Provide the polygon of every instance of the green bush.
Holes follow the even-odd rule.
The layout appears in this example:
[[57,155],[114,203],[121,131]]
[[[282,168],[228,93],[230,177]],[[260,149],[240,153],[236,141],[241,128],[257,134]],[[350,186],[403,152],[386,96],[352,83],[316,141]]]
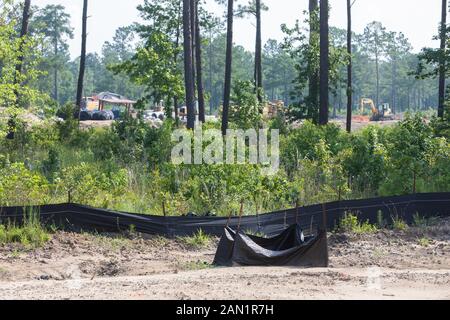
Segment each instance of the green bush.
[[340,232],[347,232],[359,234],[375,233],[378,230],[376,226],[372,225],[367,221],[363,222],[360,222],[356,214],[346,212],[344,216],[340,221],[339,223],[338,230]]
[[4,225],[0,225],[0,244],[19,243],[26,247],[30,247],[35,248],[43,246],[47,242],[49,241],[51,237],[44,227],[40,224],[38,215],[30,211],[24,218],[24,222],[22,226],[17,226],[10,224],[6,226]]
[[391,217],[392,221],[392,228],[397,231],[406,231],[409,227],[407,223],[400,217],[397,215]]
[[210,236],[205,233],[204,233],[202,229],[199,229],[198,231],[191,236],[183,237],[179,239],[185,244],[195,249],[200,249],[209,246],[212,240]]
[[233,123],[238,129],[242,129],[244,130],[253,128],[258,130],[261,125],[262,115],[262,108],[255,93],[255,87],[254,82],[238,80],[234,83],[231,97],[232,103],[229,114],[229,121]]
[[44,176],[39,173],[34,172],[25,167],[24,163],[14,163],[0,169],[0,205],[5,206],[13,206],[28,205],[45,204],[49,198],[49,186],[47,181]]
[[70,194],[72,202],[96,206],[107,207],[116,201],[127,191],[128,183],[128,172],[124,169],[120,169],[115,171],[112,167],[110,171],[100,167],[100,163],[96,165],[92,164],[83,163],[62,169],[61,174],[56,182],[57,188],[62,194],[63,198],[67,199],[68,195]]

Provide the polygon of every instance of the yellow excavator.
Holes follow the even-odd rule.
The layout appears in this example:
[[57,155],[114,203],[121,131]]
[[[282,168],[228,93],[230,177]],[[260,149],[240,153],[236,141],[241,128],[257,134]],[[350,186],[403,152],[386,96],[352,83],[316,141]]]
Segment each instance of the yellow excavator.
[[364,98],[362,98],[360,103],[361,107],[361,113],[364,113],[365,106],[368,105],[370,106],[372,112],[372,116],[369,121],[380,121],[393,120],[392,113],[392,111],[389,105],[390,104],[383,104],[378,108],[377,109],[372,99]]

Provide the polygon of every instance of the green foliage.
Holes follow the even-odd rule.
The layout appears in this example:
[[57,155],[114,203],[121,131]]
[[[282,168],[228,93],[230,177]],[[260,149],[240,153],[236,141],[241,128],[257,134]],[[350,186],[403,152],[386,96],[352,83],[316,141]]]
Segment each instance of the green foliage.
[[[298,19],[294,27],[290,28],[283,24],[282,29],[285,35],[283,47],[290,55],[295,62],[295,66],[296,76],[294,80],[294,89],[291,93],[291,97],[295,102],[289,108],[289,116],[292,121],[307,119],[317,123],[319,119],[319,106],[318,102],[319,88],[319,82],[318,75],[320,55],[319,36],[319,32],[312,32],[301,27],[300,23]],[[333,38],[335,35],[331,33],[329,62],[330,84],[332,88],[338,88],[341,75],[340,69],[348,62],[348,55],[345,46],[337,46]],[[305,20],[306,23],[315,27],[315,31],[319,29],[319,17],[318,12],[312,12],[310,17]],[[307,95],[304,90],[309,87]],[[310,82],[314,79],[317,82]]]
[[22,226],[17,226],[10,224],[6,225],[0,225],[0,245],[12,243],[19,243],[26,247],[35,248],[40,247],[50,240],[50,234],[42,226],[39,221],[39,216],[32,211],[31,211],[24,216],[24,222]]
[[[27,107],[31,104],[42,102],[47,97],[31,85],[42,73],[36,68],[40,60],[40,53],[37,49],[36,39],[32,37],[28,36],[22,38],[17,36],[16,28],[18,23],[15,19],[10,19],[15,9],[14,3],[6,2],[0,8],[0,85],[0,107]],[[17,72],[16,67],[20,62],[22,65],[22,72]]]
[[409,227],[407,223],[400,217],[397,215],[391,217],[392,221],[392,228],[397,231],[406,231]]
[[72,202],[81,203],[104,207],[106,208],[111,204],[115,202],[119,196],[125,192],[128,186],[127,171],[123,169],[116,171],[105,172],[97,169],[96,166],[83,163],[62,169],[61,173],[56,182],[57,189],[63,191],[65,195],[70,194]]
[[59,137],[61,142],[69,142],[74,136],[79,126],[78,119],[74,118],[76,107],[72,103],[68,103],[62,107],[58,111],[58,116],[65,121],[58,121],[56,125],[57,131],[58,129]]
[[60,158],[60,156],[58,150],[54,148],[51,148],[48,153],[48,158],[43,161],[42,165],[42,169],[44,173],[49,179],[50,180],[52,179],[54,174],[60,170],[61,163]]
[[376,226],[372,225],[367,221],[363,222],[360,222],[357,215],[352,213],[346,212],[344,216],[340,221],[339,223],[338,230],[340,232],[349,232],[359,234],[375,233],[378,230]]
[[431,240],[425,237],[421,237],[423,238],[418,239],[418,244],[421,246],[426,247],[430,246],[431,241],[429,241]]
[[25,165],[21,163],[13,163],[0,169],[0,206],[11,206],[30,205],[43,204],[48,201],[47,194],[49,186],[46,179],[40,174],[32,171],[25,167]]
[[256,129],[260,128],[262,117],[262,107],[258,101],[255,85],[250,81],[246,81],[236,80],[233,86],[232,105],[229,114],[229,120],[236,125],[237,128],[246,130],[251,128]]
[[200,249],[205,248],[209,246],[212,240],[210,236],[205,233],[204,233],[202,229],[199,229],[196,233],[191,236],[182,237],[180,238],[181,242],[194,249]]
[[[397,126],[393,127],[387,131],[385,144],[388,148],[387,156],[389,159],[386,177],[380,188],[381,194],[404,194],[414,192],[414,185],[416,192],[423,192],[440,188],[448,188],[449,177],[449,173],[446,167],[448,163],[449,146],[447,141],[439,138],[435,138],[431,128],[423,119],[419,114],[414,116],[409,116]],[[436,182],[430,179],[432,173]],[[435,174],[436,170],[441,174]]]
[[111,66],[110,69],[116,74],[124,73],[128,75],[131,81],[140,86],[144,86],[149,93],[146,98],[155,101],[166,100],[169,107],[173,98],[181,98],[183,95],[183,85],[182,76],[177,63],[173,61],[175,53],[178,53],[178,48],[173,48],[173,44],[165,34],[160,32],[152,32],[149,36],[145,47],[138,48],[135,56],[119,65]]

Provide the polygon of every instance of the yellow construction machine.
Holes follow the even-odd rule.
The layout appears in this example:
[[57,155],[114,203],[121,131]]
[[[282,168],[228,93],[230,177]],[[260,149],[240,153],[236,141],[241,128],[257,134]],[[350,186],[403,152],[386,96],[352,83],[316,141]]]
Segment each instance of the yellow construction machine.
[[365,114],[364,113],[365,106],[368,105],[370,106],[372,113],[372,117],[371,115],[370,121],[380,121],[393,120],[392,113],[392,111],[389,105],[390,104],[382,104],[378,109],[375,105],[372,99],[364,98],[362,98],[360,103],[361,109],[361,113]]

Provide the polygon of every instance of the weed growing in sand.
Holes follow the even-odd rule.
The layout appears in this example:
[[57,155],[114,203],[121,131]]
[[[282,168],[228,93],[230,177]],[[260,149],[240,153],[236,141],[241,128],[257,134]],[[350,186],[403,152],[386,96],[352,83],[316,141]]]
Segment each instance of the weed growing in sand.
[[185,237],[180,237],[179,239],[185,244],[195,249],[199,249],[207,247],[211,242],[211,237],[205,233],[204,233],[202,229],[199,229],[198,231],[191,236]]
[[363,222],[359,221],[359,220],[356,214],[350,213],[348,211],[340,221],[339,223],[338,230],[340,232],[349,232],[359,234],[375,233],[378,230],[376,226],[371,224],[367,221]]
[[390,217],[392,218],[392,228],[397,231],[406,231],[409,227],[407,223],[400,217],[398,215]]
[[427,218],[426,217],[422,217],[418,214],[420,213],[417,213],[413,215],[413,222],[415,227],[420,228],[430,227],[435,225],[439,223],[439,217],[435,216]]
[[415,228],[416,227],[426,227],[428,223],[427,224],[427,219],[424,217],[422,217],[418,214],[420,213],[417,213],[413,215],[413,220]]
[[0,244],[19,243],[28,248],[35,248],[40,247],[50,240],[50,235],[47,231],[41,224],[38,215],[30,211],[28,214],[24,215],[24,221],[21,226],[17,226],[14,224],[0,225]]
[[427,247],[430,245],[431,241],[431,240],[425,237],[421,237],[423,238],[418,239],[418,243],[420,246]]
[[118,251],[122,249],[122,248],[126,248],[130,246],[131,242],[130,240],[126,238],[121,235],[112,235],[90,234],[85,234],[88,236],[92,236],[95,243],[100,247],[102,247],[112,251]]

